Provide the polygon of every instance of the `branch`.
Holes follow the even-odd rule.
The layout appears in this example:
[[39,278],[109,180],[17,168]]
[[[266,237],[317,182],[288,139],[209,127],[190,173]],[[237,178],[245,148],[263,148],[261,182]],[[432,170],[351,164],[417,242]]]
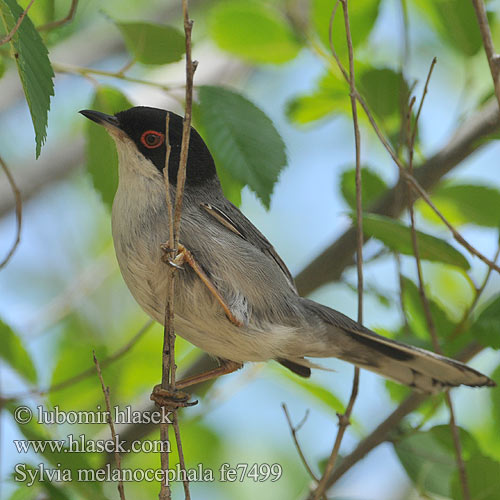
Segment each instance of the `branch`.
[[68,14],[63,18],[59,20],[48,23],[37,27],[37,31],[51,30],[55,28],[65,24],[71,21],[76,13],[78,2],[78,0],[72,0]]
[[[179,244],[182,207],[191,129],[193,78],[197,63],[193,63],[191,56],[191,36],[193,21],[189,19],[188,6],[188,0],[182,0],[186,53],[186,65],[185,114],[183,124],[181,150],[176,180],[175,199],[175,210],[172,203],[170,188],[169,169],[169,162],[171,147],[169,140],[169,124],[170,116],[167,112],[165,133],[166,147],[165,165],[163,170],[169,225],[169,238],[168,246],[171,261],[179,254]],[[161,388],[174,394],[176,387],[175,343],[174,314],[175,282],[177,267],[172,265],[169,269],[169,277],[165,309]],[[159,500],[171,500],[171,492],[168,480],[169,459],[168,451],[161,451],[161,466],[164,473],[164,479],[161,484]],[[176,407],[172,407],[174,432],[176,440],[181,470],[186,471]],[[161,423],[160,428],[160,436],[162,440],[168,442],[168,423]],[[185,499],[190,500],[189,482],[185,473],[183,479]]]
[[[362,324],[363,320],[363,245],[362,200],[362,186],[360,152],[360,136],[356,100],[353,48],[351,34],[348,11],[348,0],[341,0],[343,12],[349,59],[349,83],[355,142],[356,176],[355,180],[356,186],[356,211],[357,215],[356,232],[357,254],[358,302],[358,323]],[[358,393],[359,385],[360,369],[355,365],[352,389],[348,404],[343,415],[338,414],[339,422],[339,427],[333,448],[321,479],[315,490],[311,495],[314,500],[319,500],[326,491],[328,478],[334,469],[344,435],[350,423],[350,418]],[[329,41],[332,53],[336,56],[331,33],[334,18],[339,0],[337,0],[330,19]]]
[[291,420],[286,404],[282,402],[282,408],[284,412],[294,442],[298,453],[305,468],[313,480],[317,483],[318,479],[312,470],[307,461],[304,454],[298,441],[297,433],[304,424],[309,414],[309,410],[307,410],[301,422],[296,426],[294,426]]
[[31,0],[26,9],[22,12],[13,28],[11,30],[1,41],[0,39],[0,46],[1,46],[11,41],[11,40],[16,33],[20,27],[23,21],[29,10],[34,2],[34,0]]
[[495,50],[489,25],[485,6],[483,0],[472,0],[473,5],[476,13],[483,43],[491,73],[496,97],[500,107],[500,57]]
[[120,478],[118,482],[118,489],[120,496],[120,500],[125,500],[124,486],[121,475],[121,457],[116,445],[118,441],[114,426],[111,410],[110,400],[109,393],[109,387],[105,386],[100,366],[95,354],[93,351],[93,358],[101,385],[105,400],[106,407],[107,411],[107,416],[108,422],[111,432],[113,442],[115,447],[114,452],[115,459],[117,468],[120,473]]
[[[365,438],[360,442],[356,448],[339,463],[328,479],[327,484],[327,488],[332,485],[357,463],[361,460],[371,451],[386,440],[389,433],[400,423],[403,418],[417,409],[423,402],[427,400],[430,396],[426,394],[413,392],[375,429]],[[456,358],[465,363],[485,348],[474,341],[464,349]]]
[[[414,177],[425,190],[431,190],[441,179],[445,175],[475,151],[484,146],[484,139],[500,129],[500,120],[497,103],[493,100],[482,110],[472,116],[458,128],[447,144],[436,154],[416,168]],[[306,295],[328,282],[338,280],[345,269],[353,263],[353,255],[356,250],[356,230],[352,227],[347,230],[312,262],[296,276],[296,284],[300,293]],[[408,206],[409,200],[404,195],[405,183],[400,182],[390,190],[369,210],[373,213],[397,218]]]
[[[434,321],[432,314],[430,304],[425,289],[419,249],[415,221],[413,193],[408,182],[410,204],[409,208],[411,225],[411,236],[417,271],[419,292],[427,324],[431,337],[435,352],[442,354]],[[470,500],[470,493],[466,471],[462,453],[462,448],[459,433],[456,425],[454,409],[449,389],[447,390],[445,396],[450,415],[450,426],[452,433],[452,437],[455,449],[457,464],[464,500]],[[414,146],[419,119],[432,73],[436,62],[436,58],[434,58],[431,64],[426,81],[414,125],[413,132],[411,132],[411,112],[415,97],[411,101],[407,118],[408,136],[408,156],[409,154],[408,168],[409,174],[413,176],[413,166]],[[493,268],[489,266],[489,271]]]
[[0,263],[0,270],[7,264],[17,248],[20,242],[20,238],[22,225],[22,199],[21,194],[5,161],[0,157],[0,165],[3,171],[5,172],[10,188],[14,195],[15,201],[16,225],[16,233],[15,240],[12,246],[7,255]]

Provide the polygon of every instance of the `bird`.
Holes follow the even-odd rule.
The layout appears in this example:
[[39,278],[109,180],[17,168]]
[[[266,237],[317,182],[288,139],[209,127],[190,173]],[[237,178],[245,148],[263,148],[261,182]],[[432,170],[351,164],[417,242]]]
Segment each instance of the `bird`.
[[[269,241],[223,193],[212,154],[198,132],[191,126],[179,240],[183,258],[170,264],[181,267],[175,280],[174,320],[176,333],[218,360],[219,367],[177,383],[179,389],[209,378],[234,371],[247,362],[276,361],[300,376],[308,378],[317,366],[311,358],[338,358],[424,393],[434,393],[461,385],[476,387],[496,385],[489,377],[459,361],[379,335],[338,311],[299,295],[290,272]],[[111,115],[93,110],[79,111],[87,118],[103,126],[114,140],[118,155],[118,186],[113,203],[111,222],[114,247],[121,274],[132,295],[145,312],[158,323],[164,324],[166,300],[170,271],[165,262],[165,246],[169,233],[169,225],[164,176],[168,175],[172,200],[175,196],[182,140],[183,118],[173,112],[145,106],[137,106]],[[168,143],[170,147],[168,168],[164,168]],[[167,113],[169,117],[168,141],[165,137]]]

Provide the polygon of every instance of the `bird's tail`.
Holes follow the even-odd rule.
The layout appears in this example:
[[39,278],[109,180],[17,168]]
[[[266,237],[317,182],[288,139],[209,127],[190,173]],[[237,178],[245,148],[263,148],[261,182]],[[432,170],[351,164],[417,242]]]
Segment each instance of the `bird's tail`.
[[386,338],[371,331],[344,315],[327,307],[304,298],[304,305],[319,321],[321,335],[315,334],[315,340],[309,343],[307,356],[318,357],[336,357],[423,392],[434,393],[444,389],[461,385],[474,386],[495,386],[495,382],[481,373],[458,361]]

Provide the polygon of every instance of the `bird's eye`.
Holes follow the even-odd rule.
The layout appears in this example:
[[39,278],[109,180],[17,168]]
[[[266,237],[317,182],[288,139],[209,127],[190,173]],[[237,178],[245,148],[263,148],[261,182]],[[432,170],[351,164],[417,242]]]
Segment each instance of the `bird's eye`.
[[164,141],[164,134],[152,130],[150,130],[143,133],[141,137],[141,142],[146,148],[151,149],[156,148],[162,145]]

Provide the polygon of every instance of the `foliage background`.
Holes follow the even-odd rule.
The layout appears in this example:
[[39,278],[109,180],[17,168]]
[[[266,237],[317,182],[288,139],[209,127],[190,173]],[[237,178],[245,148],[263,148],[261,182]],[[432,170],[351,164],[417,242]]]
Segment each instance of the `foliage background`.
[[[75,113],[88,107],[113,113],[131,104],[153,105],[182,112],[183,68],[179,2],[111,0],[104,5],[96,0],[79,4],[73,20],[57,28],[40,31],[40,40],[20,30],[11,43],[0,46],[0,148],[25,198],[21,245],[0,275],[1,387],[3,403],[1,442],[1,498],[117,498],[113,484],[40,482],[29,488],[13,480],[13,466],[19,462],[76,468],[99,467],[107,457],[100,454],[17,454],[11,440],[25,438],[63,439],[70,433],[99,439],[108,436],[107,426],[15,426],[11,408],[21,404],[66,410],[93,410],[104,401],[96,375],[44,395],[26,391],[50,387],[92,367],[92,349],[102,361],[128,343],[147,320],[126,290],[117,269],[110,234],[109,208],[116,183],[115,152],[107,137]],[[194,28],[194,58],[201,62],[195,77],[198,99],[194,120],[214,153],[226,192],[273,243],[296,276],[350,226],[353,197],[353,142],[348,90],[334,68],[328,48],[328,23],[333,2],[322,0],[190,2]],[[419,124],[416,165],[442,150],[457,129],[485,117],[494,91],[471,4],[462,0],[357,0],[350,5],[358,86],[398,152],[405,159],[404,118],[409,92],[420,97],[432,56],[439,58]],[[331,359],[322,362],[337,373],[315,372],[310,382],[298,379],[274,364],[254,364],[202,391],[199,405],[182,413],[181,424],[188,466],[203,464],[217,471],[222,463],[281,463],[284,473],[278,482],[194,483],[193,498],[305,498],[310,480],[295,451],[280,404],[285,400],[296,423],[310,409],[299,439],[315,472],[321,469],[336,433],[336,416],[350,393],[352,367]],[[403,421],[390,438],[335,484],[330,497],[362,499],[461,498],[445,409],[439,396]],[[420,242],[433,256],[424,266],[426,284],[444,351],[451,355],[476,342],[482,349],[470,364],[499,380],[500,314],[499,278],[494,272],[476,306],[477,287],[483,281],[487,267],[458,247],[425,206],[418,201],[418,228],[442,241]],[[431,345],[415,285],[414,258],[405,255],[404,240],[408,216],[403,214],[401,227],[367,218],[367,232],[377,237],[365,245],[366,325],[389,336],[427,347]],[[473,149],[432,191],[434,202],[474,246],[492,259],[498,247],[500,192],[497,127],[477,139]],[[473,498],[498,499],[500,389],[487,390],[458,389],[453,391]],[[103,370],[114,404],[141,409],[148,405],[150,389],[160,378],[161,330],[155,325],[122,356]],[[354,417],[341,451],[346,455],[408,394],[406,390],[363,371]],[[351,262],[339,276],[301,272],[298,283],[311,297],[354,317],[356,310],[355,272]],[[397,182],[397,170],[361,116],[365,200],[377,198]],[[11,245],[14,218],[12,196],[5,180],[0,180],[1,250],[6,254]],[[66,16],[70,3],[56,0],[36,0],[28,16],[36,27]],[[153,453],[125,457],[124,468],[159,467],[159,457]],[[156,483],[125,484],[129,499],[157,495]],[[20,10],[14,0],[0,1],[0,10],[5,33]],[[178,365],[189,366],[201,353],[179,340]],[[343,59],[347,53],[339,14],[333,28],[334,45]],[[52,76],[44,45],[55,72],[55,96],[51,99],[46,144],[42,147]],[[490,22],[498,46],[498,3],[489,1]],[[141,24],[154,22],[171,28],[147,27],[144,38]],[[142,437],[157,439],[157,429]],[[402,254],[398,268],[394,250]],[[136,64],[119,73],[132,60]]]

